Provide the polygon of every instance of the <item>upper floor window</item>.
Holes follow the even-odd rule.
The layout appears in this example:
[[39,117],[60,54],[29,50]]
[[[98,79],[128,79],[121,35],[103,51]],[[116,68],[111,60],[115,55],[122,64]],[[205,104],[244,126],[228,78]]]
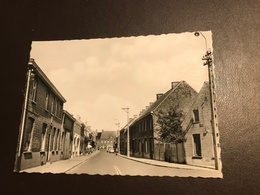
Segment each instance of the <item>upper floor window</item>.
[[55,99],[55,116],[57,116],[58,106],[58,102],[56,98]]
[[196,109],[194,111],[193,109],[194,121],[195,123],[199,122],[199,111],[200,110]]
[[54,114],[54,98],[52,98],[51,107],[51,114]]
[[152,118],[150,118],[149,125],[149,129],[152,130],[153,124]]
[[32,101],[36,102],[36,96],[37,88],[37,84],[38,84],[36,80],[33,80],[32,85],[32,91],[31,96],[32,94],[31,99]]
[[50,95],[48,91],[46,94],[45,105],[45,110],[48,111],[49,109],[49,99]]

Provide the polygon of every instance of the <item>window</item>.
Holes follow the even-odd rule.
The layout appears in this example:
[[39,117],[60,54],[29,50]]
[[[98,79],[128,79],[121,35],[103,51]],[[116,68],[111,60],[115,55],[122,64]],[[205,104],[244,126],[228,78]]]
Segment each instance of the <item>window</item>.
[[54,99],[53,97],[51,104],[51,114],[54,114]]
[[49,109],[49,92],[46,93],[45,106],[45,110],[48,111]]
[[31,147],[32,137],[34,125],[34,119],[30,117],[29,116],[28,121],[25,129],[24,140],[24,151],[30,151]]
[[31,99],[33,102],[36,102],[36,98],[37,86],[37,81],[35,80],[33,80],[32,87],[32,93],[31,96],[32,94]]
[[198,123],[199,121],[199,110],[197,109],[195,110],[193,110],[194,120],[195,123]]
[[57,116],[58,106],[58,102],[56,98],[55,99],[55,116]]
[[139,139],[138,151],[141,152],[141,140]]
[[47,124],[43,123],[42,128],[42,136],[41,141],[42,139],[41,147],[41,151],[45,151],[45,148],[46,136]]
[[193,155],[196,157],[201,157],[201,143],[200,134],[193,134],[194,147],[193,148]]

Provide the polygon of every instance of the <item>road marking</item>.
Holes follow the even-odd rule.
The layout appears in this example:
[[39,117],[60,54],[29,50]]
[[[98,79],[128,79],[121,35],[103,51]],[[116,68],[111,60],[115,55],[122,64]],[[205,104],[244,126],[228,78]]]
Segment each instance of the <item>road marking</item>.
[[122,175],[122,174],[118,167],[114,165],[115,166],[113,166],[116,171],[117,175]]

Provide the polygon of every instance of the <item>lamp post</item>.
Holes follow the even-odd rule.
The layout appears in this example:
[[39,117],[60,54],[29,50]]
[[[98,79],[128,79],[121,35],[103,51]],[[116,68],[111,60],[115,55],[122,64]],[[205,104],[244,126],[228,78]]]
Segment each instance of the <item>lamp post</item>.
[[118,119],[115,119],[117,122],[114,124],[118,126],[117,135],[118,133],[117,137],[118,135],[117,147],[118,145],[118,151],[120,155],[120,124]]
[[129,108],[128,107],[126,108],[122,108],[127,114],[127,157],[130,157],[130,153],[129,148],[130,148],[129,143],[130,145],[129,141],[130,137],[129,139],[129,123],[128,125],[129,121]]
[[213,55],[210,49],[207,48],[207,40],[205,36],[204,36],[202,32],[199,31],[194,33],[195,36],[203,35],[201,36],[205,39],[206,53],[203,57],[202,60],[205,61],[203,65],[207,65],[208,67],[209,88],[210,92],[210,96],[211,116],[211,121],[213,140],[214,155],[215,163],[215,168],[216,170],[220,170],[220,157],[219,138],[219,134],[216,129],[217,129],[217,118],[216,107],[215,94],[215,90],[213,68]]

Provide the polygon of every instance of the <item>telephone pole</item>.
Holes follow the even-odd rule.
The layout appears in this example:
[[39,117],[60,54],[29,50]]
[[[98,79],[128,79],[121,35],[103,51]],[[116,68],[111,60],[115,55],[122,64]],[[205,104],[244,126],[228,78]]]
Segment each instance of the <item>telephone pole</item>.
[[213,63],[213,55],[211,50],[207,48],[207,40],[205,36],[199,31],[197,32],[195,32],[194,35],[197,36],[202,35],[205,41],[206,50],[206,54],[203,56],[202,60],[205,61],[203,65],[208,67],[208,71],[209,87],[210,95],[211,115],[211,124],[212,128],[213,144],[214,152],[215,168],[216,170],[220,170],[220,153],[219,138],[219,134],[217,126],[217,118],[216,105],[215,86],[214,80]]

